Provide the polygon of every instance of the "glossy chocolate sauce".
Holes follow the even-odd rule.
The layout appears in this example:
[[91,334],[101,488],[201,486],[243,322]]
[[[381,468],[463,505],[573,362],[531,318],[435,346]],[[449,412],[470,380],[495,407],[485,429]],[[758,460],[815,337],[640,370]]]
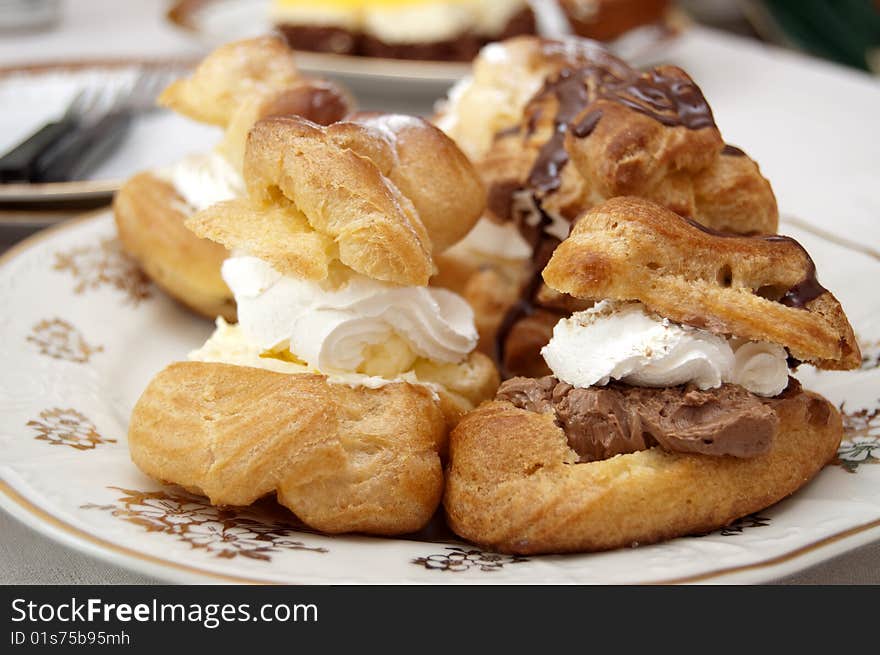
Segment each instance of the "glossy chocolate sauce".
[[[526,181],[527,187],[530,191],[547,193],[557,190],[561,183],[561,171],[568,161],[569,157],[564,145],[565,136],[571,124],[582,110],[592,101],[587,82],[592,75],[592,69],[586,68],[578,70],[564,69],[554,78],[548,81],[533,101],[552,95],[556,97],[558,103],[553,132],[550,138],[541,148]],[[536,113],[530,117],[530,132],[534,132],[534,124],[536,120]]]
[[818,282],[815,264],[805,248],[793,238],[785,236],[774,235],[762,237],[769,241],[788,241],[797,246],[804,254],[807,264],[807,270],[803,279],[792,287],[777,301],[786,306],[801,309],[805,308],[808,303],[828,291]]
[[521,292],[520,297],[506,313],[496,332],[493,353],[495,361],[502,379],[510,378],[512,374],[508,369],[505,359],[505,353],[507,341],[514,327],[521,319],[531,316],[537,309],[537,296],[543,284],[542,273],[560,242],[559,240],[543,234],[544,227],[550,223],[551,219],[538,206],[541,216],[541,221],[534,234],[537,242],[532,244],[533,250],[530,268],[531,276]]
[[[545,194],[557,190],[561,183],[561,172],[569,158],[564,145],[566,134],[570,131],[576,138],[586,138],[593,132],[601,117],[601,110],[590,111],[575,123],[576,119],[596,100],[605,100],[617,103],[639,112],[667,126],[682,126],[693,130],[716,126],[711,109],[697,85],[676,68],[660,68],[641,74],[619,62],[609,65],[591,63],[576,69],[566,68],[547,81],[529,104],[539,103],[551,95],[556,98],[557,106],[552,135],[542,146],[526,181],[526,189],[539,194]],[[533,111],[529,118],[529,134],[534,133],[539,111]]]
[[662,69],[657,68],[626,80],[611,81],[598,88],[598,97],[604,99],[620,103],[642,113],[667,126],[683,126],[689,129],[699,129],[715,126],[712,112],[699,87],[677,68]]

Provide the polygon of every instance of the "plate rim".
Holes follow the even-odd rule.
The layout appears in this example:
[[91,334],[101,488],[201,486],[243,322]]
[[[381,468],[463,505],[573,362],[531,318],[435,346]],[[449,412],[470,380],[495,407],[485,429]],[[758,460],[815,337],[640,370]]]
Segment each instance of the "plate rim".
[[[297,584],[217,572],[153,555],[119,544],[71,524],[30,498],[4,475],[0,480],[0,506],[12,516],[46,537],[91,556],[162,580],[193,583]],[[818,539],[788,551],[762,560],[689,575],[645,582],[634,582],[633,585],[672,585],[702,583],[727,583],[758,584],[776,580],[875,541],[880,537],[880,517]],[[112,215],[112,208],[106,207],[78,215],[58,224],[43,229],[19,242],[0,255],[0,273],[15,260],[35,247],[65,231]],[[525,584],[519,581],[503,581],[508,584]],[[321,584],[340,584],[328,581]]]
[[[214,583],[268,585],[295,585],[300,583],[254,578],[208,570],[143,552],[117,543],[72,525],[30,499],[6,480],[0,478],[0,507],[15,519],[55,542],[100,560],[165,581],[196,584]],[[628,586],[666,586],[692,584],[760,584],[777,580],[876,541],[874,534],[880,535],[880,519],[876,519],[809,543],[788,552],[753,563],[738,565],[677,578],[627,583]],[[501,584],[543,584],[539,582],[504,581]],[[831,549],[824,558],[808,557],[824,550]],[[420,583],[427,585],[442,585],[441,581]],[[319,584],[344,584],[344,582],[328,581]],[[768,575],[759,575],[758,570]]]
[[41,203],[108,198],[121,187],[123,180],[114,179],[110,180],[82,180],[66,182],[57,182],[30,184],[25,183],[0,185],[0,203]]

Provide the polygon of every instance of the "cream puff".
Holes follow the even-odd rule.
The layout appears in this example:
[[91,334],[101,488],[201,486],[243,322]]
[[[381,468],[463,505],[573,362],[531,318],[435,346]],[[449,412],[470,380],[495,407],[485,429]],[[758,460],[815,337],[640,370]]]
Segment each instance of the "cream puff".
[[570,236],[556,249],[542,275],[549,288],[592,305],[559,320],[542,352],[552,374],[541,378],[513,378],[501,385],[495,399],[467,415],[452,433],[444,504],[452,530],[468,540],[505,552],[528,553],[602,550],[712,530],[772,504],[797,491],[834,457],[842,434],[841,416],[827,400],[802,388],[789,374],[789,365],[805,362],[824,369],[858,368],[860,352],[840,303],[817,281],[814,262],[796,241],[782,236],[734,236],[715,232],[649,201],[624,197],[607,201],[580,216]]
[[132,459],[147,475],[207,495],[214,505],[247,505],[270,492],[310,527],[327,532],[408,533],[423,527],[437,509],[443,486],[441,458],[445,453],[448,431],[464,414],[495,393],[499,376],[489,357],[473,351],[477,338],[472,311],[463,299],[451,292],[426,286],[434,269],[433,254],[454,242],[473,226],[483,209],[484,193],[474,168],[448,138],[424,120],[404,116],[371,114],[323,127],[300,118],[269,118],[258,121],[249,134],[244,161],[245,197],[217,204],[187,219],[188,228],[230,250],[221,272],[238,305],[238,325],[219,320],[215,334],[185,362],[172,364],[153,379],[133,410],[129,432]]

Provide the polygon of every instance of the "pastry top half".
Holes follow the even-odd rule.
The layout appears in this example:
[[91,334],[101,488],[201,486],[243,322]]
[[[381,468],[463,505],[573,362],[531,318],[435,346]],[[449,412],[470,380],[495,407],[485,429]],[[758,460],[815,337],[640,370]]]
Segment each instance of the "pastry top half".
[[241,97],[289,87],[299,82],[302,77],[287,46],[281,39],[274,37],[262,37],[228,43],[216,49],[198,65],[192,76],[175,81],[164,90],[159,99],[159,103],[197,121],[226,127],[240,102]]
[[249,198],[216,205],[191,218],[187,224],[195,233],[266,260],[281,273],[314,280],[327,279],[334,260],[370,278],[406,285],[425,285],[434,269],[432,254],[452,244],[469,231],[483,210],[484,192],[475,170],[450,139],[424,120],[406,116],[365,114],[324,127],[297,117],[269,118],[258,122],[248,136],[244,169]]
[[714,232],[643,198],[614,198],[580,216],[570,236],[557,248],[543,273],[544,282],[555,290],[582,299],[596,300],[639,301],[656,314],[677,322],[744,339],[771,342],[785,347],[793,357],[826,369],[849,369],[858,367],[861,357],[852,329],[838,300],[817,281],[815,266],[807,251],[792,238],[780,236],[745,237]]

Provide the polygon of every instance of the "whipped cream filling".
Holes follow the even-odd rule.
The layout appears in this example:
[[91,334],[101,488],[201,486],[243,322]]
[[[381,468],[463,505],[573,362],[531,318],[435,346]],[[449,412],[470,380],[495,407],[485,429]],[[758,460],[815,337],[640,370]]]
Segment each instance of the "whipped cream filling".
[[245,185],[241,174],[217,151],[190,155],[171,165],[156,172],[157,176],[169,182],[192,210],[200,211],[216,203],[245,195]]
[[[221,317],[217,317],[215,331],[202,347],[189,353],[188,360],[195,361],[222,363],[257,368],[285,374],[320,374],[324,372],[313,369],[301,362],[293,361],[265,352],[248,339],[238,324],[229,324]],[[326,376],[330,384],[342,384],[353,387],[379,388],[392,383],[403,382],[422,385],[429,388],[435,396],[442,388],[434,383],[417,379],[415,371],[407,371],[391,378],[353,373],[335,373]]]
[[771,397],[780,394],[788,384],[787,354],[784,348],[776,344],[729,339],[704,330],[678,324],[648,312],[642,303],[622,303],[605,300],[586,310],[559,321],[554,328],[552,339],[540,352],[557,378],[576,387],[602,386],[615,379],[634,386],[663,387],[692,383],[702,390],[719,387],[724,383],[738,384],[756,395]]
[[435,113],[438,115],[435,121],[436,126],[452,138],[456,138],[453,133],[459,122],[460,103],[465,95],[473,86],[473,78],[470,74],[463,77],[453,84],[447,92],[446,98],[441,98],[435,102]]
[[245,338],[261,352],[285,348],[311,369],[325,373],[362,373],[390,376],[412,367],[417,357],[437,362],[452,363],[462,361],[475,347],[478,337],[471,308],[462,298],[447,290],[424,287],[400,287],[349,272],[342,281],[315,282],[283,275],[258,258],[246,255],[235,255],[224,262],[221,273],[236,298],[239,324]]

